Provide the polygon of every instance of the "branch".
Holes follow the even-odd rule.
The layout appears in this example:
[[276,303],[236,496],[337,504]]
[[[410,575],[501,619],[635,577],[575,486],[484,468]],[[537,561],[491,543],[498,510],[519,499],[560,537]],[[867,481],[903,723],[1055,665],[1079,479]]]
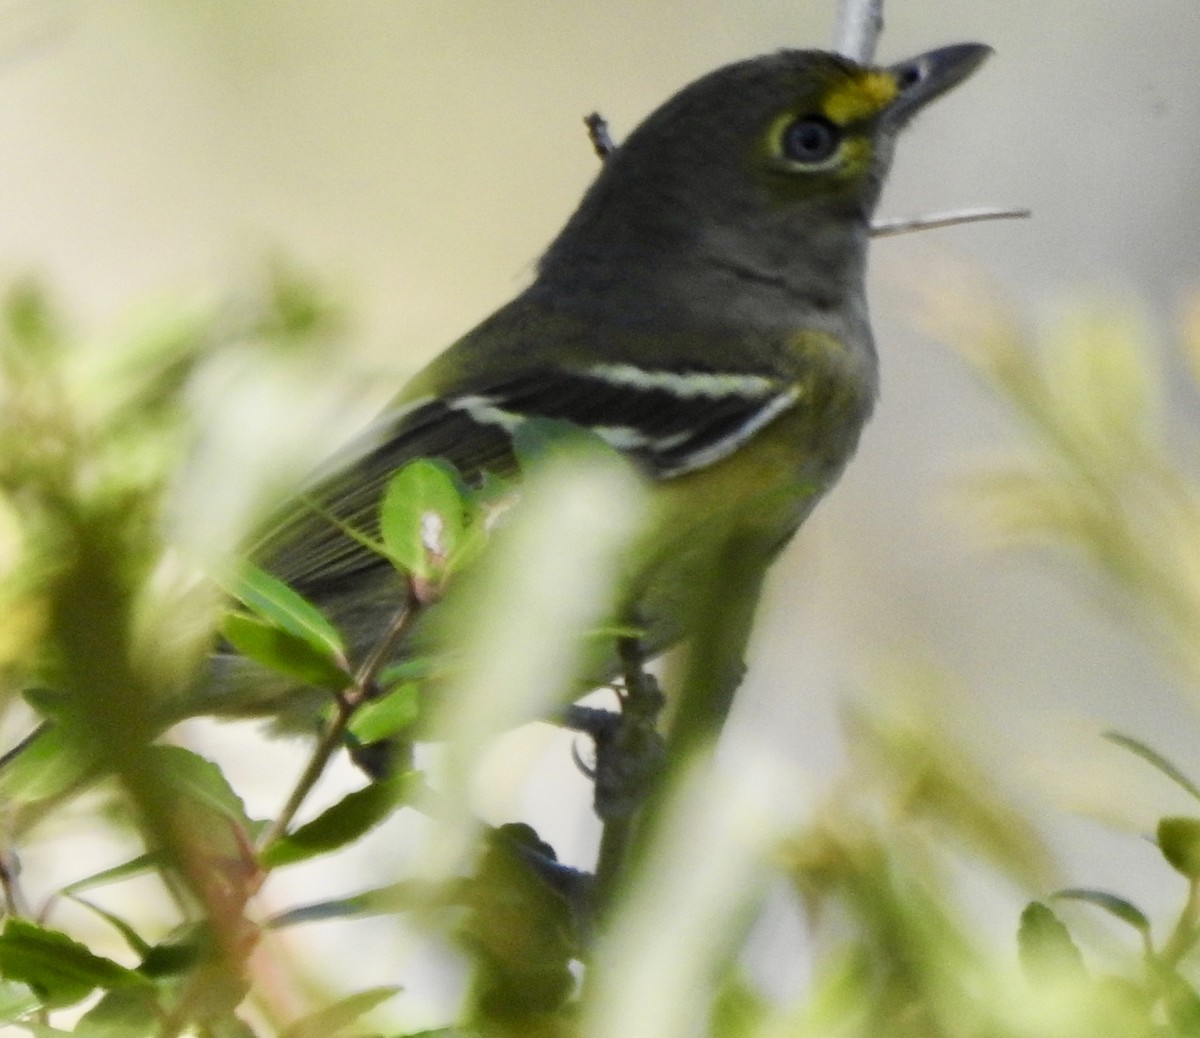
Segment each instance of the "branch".
[[883,0],[840,0],[834,36],[833,48],[836,52],[861,64],[869,64],[873,62],[878,39],[883,29]]
[[[861,64],[871,64],[874,60],[878,40],[883,28],[883,0],[839,0],[833,45],[836,52]],[[1031,210],[1020,208],[989,208],[959,210],[905,219],[901,218],[878,220],[871,225],[871,237],[885,237],[916,231],[987,220],[1025,218],[1031,216]]]
[[342,747],[345,733],[354,714],[374,691],[375,680],[397,645],[410,628],[420,610],[416,597],[411,595],[395,615],[385,635],[356,673],[353,683],[336,696],[334,715],[319,740],[305,768],[280,813],[271,823],[259,842],[259,850],[264,849],[285,835],[302,804],[323,773],[333,755]]
[[885,237],[923,230],[991,220],[1029,218],[1032,214],[1031,210],[1024,208],[996,208],[983,207],[950,211],[909,218],[892,218],[873,221],[870,231],[871,237]]
[[[877,43],[883,27],[882,0],[840,0],[834,36],[833,50],[862,64],[870,64],[873,60]],[[583,118],[591,144],[598,157],[603,161],[615,150],[615,145],[609,133],[607,122],[597,111]]]
[[607,122],[599,112],[593,112],[583,119],[588,131],[588,136],[597,156],[603,161],[615,150],[615,145],[609,133]]

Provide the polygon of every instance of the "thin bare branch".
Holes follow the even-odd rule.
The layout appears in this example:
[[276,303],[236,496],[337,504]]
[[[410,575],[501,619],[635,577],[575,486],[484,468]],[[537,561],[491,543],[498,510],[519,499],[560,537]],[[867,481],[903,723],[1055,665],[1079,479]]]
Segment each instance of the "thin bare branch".
[[874,60],[878,40],[883,28],[883,0],[840,0],[834,36],[834,51],[861,64],[871,64]]
[[369,697],[374,689],[375,680],[397,645],[410,628],[420,610],[415,598],[410,597],[397,612],[384,636],[359,669],[352,684],[336,696],[334,714],[318,742],[306,766],[278,816],[269,825],[259,842],[259,848],[263,849],[284,836],[303,803],[323,773],[333,755],[343,746],[345,733],[354,714]]
[[1032,214],[1031,210],[1024,208],[1000,208],[980,207],[935,213],[917,217],[884,219],[873,222],[871,229],[871,237],[887,237],[911,232],[990,220],[1029,218]]
[[593,112],[584,118],[584,123],[587,128],[589,139],[598,157],[603,161],[615,150],[615,145],[609,133],[607,122],[599,112]]

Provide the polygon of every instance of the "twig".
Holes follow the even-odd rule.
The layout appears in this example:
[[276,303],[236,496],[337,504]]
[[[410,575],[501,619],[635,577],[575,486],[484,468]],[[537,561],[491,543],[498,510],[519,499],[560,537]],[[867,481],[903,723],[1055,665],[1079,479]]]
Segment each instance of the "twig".
[[320,738],[306,766],[279,815],[272,822],[259,842],[259,850],[266,848],[285,834],[307,796],[320,778],[333,755],[341,748],[346,730],[355,712],[372,693],[375,680],[397,644],[411,625],[420,610],[411,594],[394,617],[385,635],[359,669],[351,685],[336,696],[334,716]]
[[[873,60],[877,42],[883,27],[882,0],[840,0],[834,36],[834,50],[843,55],[863,64],[868,64]],[[584,118],[590,142],[597,156],[603,161],[615,150],[616,146],[610,135],[607,122],[599,112],[593,112]]]
[[[872,64],[883,27],[883,0],[839,0],[839,4],[834,35],[834,51],[862,64]],[[1023,208],[975,208],[931,214],[918,217],[877,220],[871,226],[871,237],[884,237],[922,230],[996,219],[1029,218],[1031,211]]]
[[21,890],[19,878],[20,868],[16,854],[7,847],[2,847],[0,851],[0,886],[3,890],[5,914],[9,916],[23,916],[27,914],[27,905]]
[[981,207],[936,213],[918,217],[881,219],[873,222],[870,231],[872,237],[887,237],[911,232],[990,220],[1029,218],[1032,214],[1031,210],[1024,208],[995,208]]
[[583,118],[587,128],[589,139],[598,157],[603,161],[614,151],[616,147],[609,133],[607,121],[596,111]]
[[883,28],[883,0],[840,0],[834,36],[834,51],[861,64],[869,64],[873,62],[878,40]]

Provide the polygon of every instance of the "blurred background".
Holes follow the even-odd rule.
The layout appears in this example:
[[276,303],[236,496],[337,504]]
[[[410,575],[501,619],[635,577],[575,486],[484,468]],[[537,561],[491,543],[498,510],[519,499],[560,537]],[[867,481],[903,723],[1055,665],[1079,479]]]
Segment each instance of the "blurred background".
[[[1200,7],[1194,0],[889,1],[879,59],[886,62],[964,39],[990,43],[998,54],[968,85],[932,108],[903,140],[880,215],[899,216],[970,205],[1029,206],[1034,217],[882,240],[874,245],[870,291],[885,380],[881,405],[842,484],[822,505],[775,573],[730,736],[779,753],[803,775],[796,798],[817,797],[840,769],[839,705],[898,664],[940,667],[954,691],[938,704],[939,721],[961,734],[1015,796],[1032,806],[1070,884],[1115,888],[1152,909],[1182,896],[1140,837],[1160,814],[1186,809],[1171,785],[1098,736],[1111,727],[1145,739],[1194,775],[1200,774],[1199,705],[1137,635],[1119,603],[1061,554],[995,553],[954,490],[964,475],[1018,442],[1008,414],[921,321],[921,296],[949,270],[978,273],[1033,326],[1085,298],[1133,305],[1162,349],[1151,358],[1167,385],[1166,434],[1192,457],[1200,411],[1178,357],[1179,313],[1200,287],[1200,92],[1195,73]],[[149,305],[232,290],[269,256],[289,256],[347,298],[355,347],[328,377],[369,386],[370,406],[527,282],[537,258],[597,170],[580,118],[598,108],[618,139],[679,86],[720,64],[779,47],[829,45],[834,0],[561,3],[380,0],[235,3],[154,0],[0,2],[0,279],[32,272],[46,279],[84,333],[103,333]],[[586,783],[572,771],[568,741],[539,727],[506,740],[485,809],[494,821],[526,817],[574,864],[588,866],[596,843]],[[290,767],[296,748],[262,748],[252,733],[200,725],[193,738],[245,780],[254,807],[270,811],[280,767]],[[992,890],[1000,933],[1012,932],[1018,901]],[[282,886],[266,892],[284,904],[303,898]]]

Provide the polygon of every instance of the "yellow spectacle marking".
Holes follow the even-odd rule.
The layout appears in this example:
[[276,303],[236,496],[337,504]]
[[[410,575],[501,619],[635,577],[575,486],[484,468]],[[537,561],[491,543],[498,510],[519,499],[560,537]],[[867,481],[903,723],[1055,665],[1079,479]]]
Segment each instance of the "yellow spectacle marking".
[[892,75],[886,72],[870,70],[862,72],[832,88],[822,99],[822,112],[835,124],[842,125],[873,116],[891,103],[899,90]]
[[869,142],[860,135],[846,139],[843,143],[840,151],[841,159],[839,175],[845,178],[853,178],[862,173],[870,163],[872,150]]

